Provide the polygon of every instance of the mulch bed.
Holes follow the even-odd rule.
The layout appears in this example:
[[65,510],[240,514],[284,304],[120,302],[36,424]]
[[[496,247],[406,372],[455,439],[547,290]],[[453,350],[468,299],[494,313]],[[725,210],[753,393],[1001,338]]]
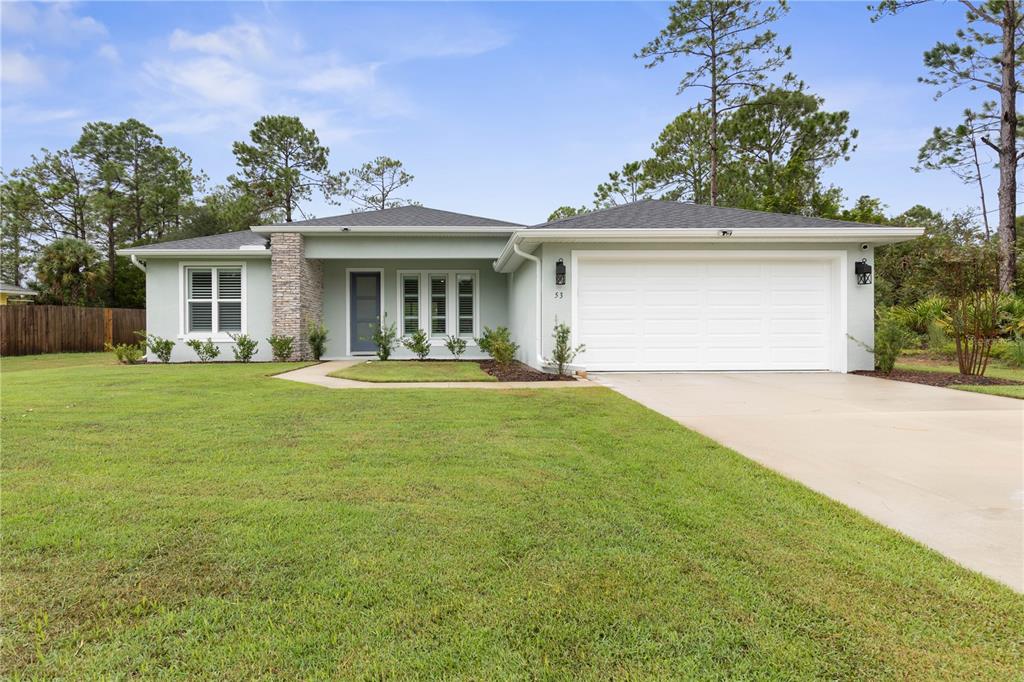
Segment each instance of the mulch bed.
[[499,382],[559,381],[573,381],[572,377],[556,375],[538,371],[520,362],[513,362],[504,367],[491,360],[479,361],[480,367],[488,374],[497,378]]
[[877,371],[855,371],[851,373],[860,375],[906,382],[942,387],[947,387],[953,385],[1018,385],[1023,382],[984,376],[975,376],[952,373],[925,371],[915,371],[896,369],[891,374],[887,375]]

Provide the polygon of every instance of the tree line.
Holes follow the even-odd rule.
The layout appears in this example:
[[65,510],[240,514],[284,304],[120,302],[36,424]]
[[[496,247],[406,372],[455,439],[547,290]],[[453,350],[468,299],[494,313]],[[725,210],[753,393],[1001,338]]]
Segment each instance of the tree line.
[[[786,2],[761,3],[750,0],[680,0],[670,7],[667,25],[634,55],[647,68],[657,68],[679,58],[686,64],[676,92],[699,92],[696,103],[667,124],[652,145],[650,157],[628,162],[597,186],[591,206],[560,206],[549,217],[549,221],[648,197],[820,217],[926,227],[925,238],[880,251],[879,301],[891,303],[929,288],[922,267],[913,268],[915,285],[905,288],[908,260],[921,265],[937,250],[982,250],[971,257],[992,259],[990,286],[1005,294],[1019,288],[1016,169],[1020,162],[1016,99],[1020,89],[1018,55],[1024,47],[1024,30],[1017,0],[958,0],[965,10],[964,22],[949,42],[940,41],[923,55],[925,72],[918,81],[936,88],[936,99],[956,89],[976,93],[978,102],[949,125],[937,127],[922,144],[913,171],[947,171],[978,191],[978,205],[948,217],[919,205],[898,216],[885,216],[879,199],[863,196],[844,209],[844,189],[823,183],[823,172],[853,154],[859,132],[850,126],[849,112],[825,110],[825,102],[792,73],[778,75],[792,55],[791,47],[781,45],[771,25],[789,10]],[[870,9],[872,22],[909,9],[925,0],[884,0]],[[990,210],[984,182],[992,173],[998,174],[998,208]],[[992,230],[989,217],[995,213],[996,229]],[[890,270],[898,261],[904,269]],[[964,254],[946,254],[955,260]]]
[[210,187],[207,175],[194,169],[191,158],[183,151],[167,144],[155,130],[138,120],[86,123],[77,141],[67,149],[39,151],[27,166],[3,174],[0,193],[0,279],[22,287],[32,277],[43,302],[66,305],[106,305],[112,307],[142,307],[145,303],[144,276],[115,252],[122,247],[244,230],[252,225],[306,218],[301,204],[318,191],[331,204],[350,204],[354,210],[371,210],[415,203],[401,195],[414,178],[399,161],[382,155],[347,171],[330,170],[329,150],[297,116],[272,115],[258,119],[246,139],[231,145],[238,169],[224,183]]

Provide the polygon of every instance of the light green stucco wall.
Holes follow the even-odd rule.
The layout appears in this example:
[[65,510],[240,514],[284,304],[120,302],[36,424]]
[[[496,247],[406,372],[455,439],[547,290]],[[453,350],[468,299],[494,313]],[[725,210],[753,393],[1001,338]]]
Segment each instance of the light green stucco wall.
[[[873,355],[854,340],[858,339],[869,345],[873,344],[874,326],[874,300],[873,285],[855,285],[853,273],[854,262],[864,257],[873,264],[873,249],[862,250],[859,243],[847,244],[823,243],[799,244],[767,244],[735,243],[726,245],[696,244],[691,245],[646,243],[640,244],[607,243],[595,244],[570,243],[544,243],[533,253],[542,260],[542,318],[540,340],[542,357],[549,357],[552,343],[551,332],[557,320],[572,323],[572,253],[589,250],[708,251],[833,251],[845,251],[848,269],[846,286],[847,332],[852,339],[847,338],[847,370],[873,369]],[[528,271],[532,280],[535,276],[532,263],[524,262],[514,274],[516,284],[512,289],[511,309],[516,311],[534,308],[535,289],[518,284]],[[522,314],[514,314],[515,325],[512,329],[513,337],[525,348],[536,345],[535,322],[526,321]],[[566,284],[562,287],[554,284],[555,264],[561,257],[568,268]],[[524,354],[523,360],[534,366],[538,365],[535,354]],[[562,298],[556,298],[556,291],[562,292]],[[580,362],[585,367],[585,358],[581,357]]]
[[[493,259],[369,260],[322,260],[323,282],[323,319],[329,335],[325,357],[329,359],[346,357],[349,328],[346,303],[348,294],[346,271],[351,270],[382,270],[382,312],[386,314],[388,323],[397,323],[399,312],[398,287],[398,272],[406,270],[444,272],[478,272],[480,330],[485,327],[509,326],[508,296],[508,275],[496,273],[492,266]],[[430,357],[435,358],[451,357],[446,349],[439,343],[433,347]],[[465,357],[483,357],[475,345],[471,343]],[[404,347],[395,352],[395,358],[413,357]]]
[[[185,260],[149,258],[146,263],[146,304],[147,332],[165,338],[174,340],[176,344],[172,353],[172,362],[184,362],[197,360],[194,352],[185,345],[185,340],[181,335],[181,309],[183,298],[180,277],[180,266],[182,262],[199,265],[224,265],[245,264],[245,290],[246,332],[260,342],[255,360],[270,360],[272,356],[266,339],[271,333],[271,289],[270,260],[266,258],[223,260],[192,258]],[[232,341],[217,342],[221,350],[218,361],[230,361],[235,359],[231,350]]]

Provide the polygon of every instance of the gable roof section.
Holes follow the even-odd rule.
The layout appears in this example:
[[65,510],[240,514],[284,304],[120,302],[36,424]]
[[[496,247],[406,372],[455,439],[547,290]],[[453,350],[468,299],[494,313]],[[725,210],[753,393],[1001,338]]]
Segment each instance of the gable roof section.
[[251,250],[266,249],[268,239],[247,229],[241,231],[136,246],[121,250],[125,254],[168,251],[179,251],[183,252],[194,251],[198,253],[211,250],[220,252],[236,250]]
[[291,228],[314,227],[476,227],[517,228],[525,227],[521,224],[420,206],[402,206],[375,211],[357,212],[342,215],[276,224],[261,227],[280,227]]
[[532,226],[528,229],[669,229],[720,229],[763,228],[827,228],[831,227],[880,228],[884,226],[838,220],[687,203],[653,199],[648,199]]

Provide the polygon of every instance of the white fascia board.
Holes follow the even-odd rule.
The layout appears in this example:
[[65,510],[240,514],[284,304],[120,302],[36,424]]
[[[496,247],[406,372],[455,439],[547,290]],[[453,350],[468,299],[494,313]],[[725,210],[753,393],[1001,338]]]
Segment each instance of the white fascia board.
[[512,227],[507,228],[490,226],[347,226],[343,225],[321,226],[298,226],[294,227],[277,225],[262,225],[249,228],[254,232],[260,234],[287,233],[295,233],[313,236],[352,234],[370,234],[382,236],[397,235],[423,234],[433,236],[462,235],[485,235],[502,236],[514,234],[520,228]]
[[152,257],[173,257],[190,256],[199,258],[214,257],[267,258],[271,257],[271,251],[262,247],[258,249],[130,249],[119,249],[115,253],[120,256],[129,256],[134,255],[141,258]]
[[521,230],[512,235],[493,266],[499,272],[509,272],[516,268],[508,266],[515,256],[513,247],[550,242],[586,243],[590,242],[659,243],[839,243],[860,242],[874,245],[906,241],[921,236],[925,228],[909,227],[823,227],[819,228],[758,228],[710,229],[679,228],[673,229],[622,228],[602,229],[553,229],[545,228]]

